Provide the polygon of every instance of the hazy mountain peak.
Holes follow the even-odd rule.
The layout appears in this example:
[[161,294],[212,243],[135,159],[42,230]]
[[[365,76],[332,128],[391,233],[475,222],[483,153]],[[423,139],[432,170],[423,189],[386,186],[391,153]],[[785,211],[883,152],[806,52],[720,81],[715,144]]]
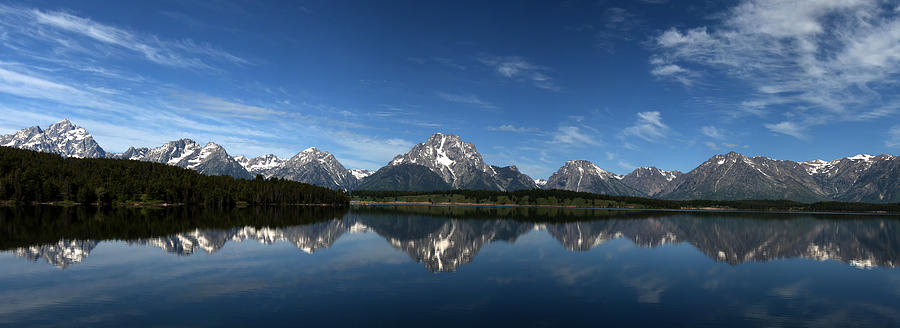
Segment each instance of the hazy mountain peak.
[[270,164],[276,166],[267,172],[276,177],[313,184],[334,189],[340,189],[347,190],[351,189],[356,185],[358,181],[331,153],[319,150],[315,147],[310,147],[301,151],[287,160],[282,161],[272,154],[268,159]]
[[621,181],[624,177],[609,172],[603,169],[591,162],[586,160],[569,160],[548,179],[544,189],[556,189],[607,194],[612,195],[640,195],[640,192],[628,186]]

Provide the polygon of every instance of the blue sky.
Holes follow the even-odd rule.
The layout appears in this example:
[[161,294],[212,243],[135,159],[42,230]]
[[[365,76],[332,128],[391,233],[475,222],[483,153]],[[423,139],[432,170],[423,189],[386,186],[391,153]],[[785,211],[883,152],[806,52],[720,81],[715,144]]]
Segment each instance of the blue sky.
[[832,159],[862,153],[896,153],[900,145],[900,1],[825,1],[755,0],[749,1],[644,1],[491,2],[363,1],[323,1],[293,2],[159,1],[0,2],[0,134],[35,125],[46,126],[65,117],[88,129],[107,151],[122,151],[131,146],[154,146],[183,137],[220,143],[233,155],[255,156],[270,153],[286,157],[312,145],[333,153],[348,168],[376,169],[435,132],[453,133],[474,144],[491,165],[515,165],[534,178],[546,178],[567,160],[586,159],[621,174],[643,165],[688,171],[712,155],[730,151],[790,160]]

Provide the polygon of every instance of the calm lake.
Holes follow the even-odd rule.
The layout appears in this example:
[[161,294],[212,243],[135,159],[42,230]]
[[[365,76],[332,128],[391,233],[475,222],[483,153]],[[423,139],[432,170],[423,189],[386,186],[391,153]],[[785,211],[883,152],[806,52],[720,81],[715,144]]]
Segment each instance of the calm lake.
[[491,326],[811,326],[815,327],[900,326],[900,218],[892,216],[625,211],[517,208],[360,206],[347,209],[317,208],[245,208],[223,211],[188,208],[164,209],[0,208],[0,326],[308,326],[453,326],[468,325]]

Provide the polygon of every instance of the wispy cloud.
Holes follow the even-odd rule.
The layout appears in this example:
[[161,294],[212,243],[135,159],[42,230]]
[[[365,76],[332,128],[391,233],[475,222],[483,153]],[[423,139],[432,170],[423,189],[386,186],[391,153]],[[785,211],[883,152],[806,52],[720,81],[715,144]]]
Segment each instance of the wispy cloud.
[[260,120],[265,119],[273,119],[273,116],[283,116],[288,115],[288,113],[258,106],[248,105],[238,102],[226,100],[221,98],[200,93],[174,92],[174,98],[178,101],[178,105],[187,107],[191,109],[198,110],[217,115],[224,115],[230,117],[236,117]]
[[885,146],[893,148],[900,148],[900,124],[889,129],[888,134],[888,138],[885,142]]
[[82,97],[86,94],[82,91],[73,87],[38,77],[0,68],[0,92],[6,93],[22,97],[57,100],[72,100],[68,97]]
[[795,137],[799,139],[806,139],[803,130],[804,128],[792,122],[788,121],[784,121],[779,123],[773,124],[765,124],[764,126],[768,129],[774,132],[791,136]]
[[473,94],[455,94],[442,92],[438,92],[437,95],[442,99],[449,102],[459,103],[463,104],[472,105],[486,109],[495,109],[498,107],[488,102]]
[[511,124],[503,124],[505,125],[493,126],[488,127],[488,130],[493,131],[513,132],[518,133],[536,132],[540,129],[534,128],[517,127]]
[[340,161],[353,168],[358,168],[374,170],[384,165],[397,155],[409,151],[415,143],[399,138],[378,138],[344,130],[340,131],[332,131],[331,133],[335,138],[335,142],[343,148],[335,151],[336,156],[341,156]]
[[622,134],[627,137],[637,137],[650,142],[658,142],[665,138],[670,133],[670,128],[662,122],[662,117],[660,112],[656,111],[650,111],[646,112],[641,112],[637,113],[638,118],[636,122],[623,130]]
[[560,126],[552,135],[551,143],[563,144],[577,146],[597,146],[602,145],[602,141],[588,132],[584,131],[580,126],[566,125],[568,126]]
[[549,69],[545,67],[534,64],[524,58],[516,56],[508,56],[504,57],[496,56],[478,58],[480,62],[494,69],[496,73],[506,78],[517,81],[529,83],[538,88],[554,91],[562,90],[547,73]]
[[687,86],[691,86],[694,82],[695,74],[676,64],[662,62],[657,58],[651,59],[651,64],[655,67],[651,70],[651,74],[659,78],[667,79],[671,79],[681,83]]
[[[0,26],[5,26],[6,33],[14,33],[18,44],[24,40],[39,40],[52,47],[82,55],[102,57],[116,54],[118,49],[138,54],[147,60],[165,66],[199,68],[212,68],[214,63],[225,63],[242,65],[250,63],[245,59],[207,44],[199,43],[188,39],[176,40],[165,40],[155,35],[144,35],[121,28],[100,23],[87,18],[61,11],[44,11],[37,9],[0,5]],[[8,43],[6,47],[16,47],[16,44]]]
[[753,89],[743,107],[734,113],[753,113],[761,117],[768,112],[781,112],[787,120],[764,124],[772,131],[800,138],[804,129],[814,126],[849,120],[869,120],[895,114],[900,108],[900,95],[894,92],[900,83],[900,12],[878,0],[827,1],[779,0],[746,0],[719,16],[717,24],[684,29],[672,28],[658,35],[654,40],[658,53],[653,57],[651,74],[663,78],[671,78],[683,83],[699,79],[715,79],[728,76],[750,85]]
[[720,139],[724,137],[723,132],[718,128],[714,126],[705,126],[701,128],[701,132],[705,135],[711,138],[718,139]]

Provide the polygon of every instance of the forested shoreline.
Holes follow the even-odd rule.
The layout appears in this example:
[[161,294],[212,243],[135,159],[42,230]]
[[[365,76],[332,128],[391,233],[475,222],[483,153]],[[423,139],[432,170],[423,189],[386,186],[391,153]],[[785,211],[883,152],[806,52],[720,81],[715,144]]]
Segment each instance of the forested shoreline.
[[804,203],[786,200],[668,200],[627,196],[618,196],[562,190],[548,190],[535,189],[505,192],[478,190],[457,190],[422,192],[392,191],[353,191],[352,200],[359,202],[376,202],[385,203],[398,202],[436,204],[481,204],[535,206],[557,206],[601,208],[668,209],[724,209],[747,210],[828,212],[873,212],[900,213],[900,203],[880,204],[864,203],[828,202]]
[[0,146],[0,201],[11,204],[44,204],[48,203],[114,205],[141,204],[175,204],[217,206],[252,205],[331,205],[344,206],[349,204],[349,197],[345,192],[277,178],[267,179],[260,176],[250,180],[238,179],[227,176],[207,176],[192,170],[163,164],[120,159],[90,158],[64,158],[54,154]]

